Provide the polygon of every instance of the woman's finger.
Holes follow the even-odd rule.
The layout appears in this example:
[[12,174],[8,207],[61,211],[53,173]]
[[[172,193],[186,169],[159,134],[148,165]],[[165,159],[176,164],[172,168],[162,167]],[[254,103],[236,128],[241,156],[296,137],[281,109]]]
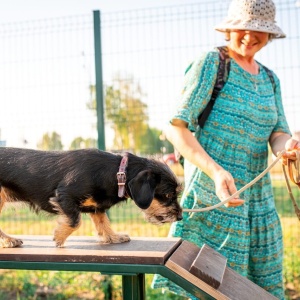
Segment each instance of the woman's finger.
[[228,207],[236,207],[244,204],[245,201],[241,199],[234,199],[230,200],[227,204],[228,204]]

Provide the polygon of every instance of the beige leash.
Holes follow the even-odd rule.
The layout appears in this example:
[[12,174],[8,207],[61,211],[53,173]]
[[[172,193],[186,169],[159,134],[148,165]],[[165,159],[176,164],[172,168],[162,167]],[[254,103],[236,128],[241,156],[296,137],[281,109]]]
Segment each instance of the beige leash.
[[[248,188],[250,187],[263,177],[267,172],[274,167],[276,163],[280,160],[282,156],[285,152],[285,150],[279,152],[275,160],[260,174],[254,179],[228,198],[214,205],[199,209],[183,209],[184,212],[200,212],[209,211],[217,208],[227,203],[232,199],[233,199]],[[296,180],[293,176],[293,181],[300,185],[299,167],[300,155],[298,151],[296,151],[297,159],[295,162],[294,166],[298,173],[296,176]],[[300,221],[300,211],[293,196],[292,196],[292,200],[295,208],[295,211]],[[283,164],[283,168],[287,184],[288,190],[290,195],[293,195],[292,194],[290,186],[287,177],[284,165]],[[289,169],[290,175],[291,177],[291,166],[289,165]],[[289,164],[292,164],[290,159]]]
[[291,187],[289,183],[289,178],[300,188],[300,153],[299,151],[295,151],[296,155],[296,160],[288,160],[287,166],[288,168],[289,176],[287,174],[285,165],[282,165],[283,172],[285,177],[287,189],[291,199],[292,200],[295,212],[300,222],[300,210],[293,195]]

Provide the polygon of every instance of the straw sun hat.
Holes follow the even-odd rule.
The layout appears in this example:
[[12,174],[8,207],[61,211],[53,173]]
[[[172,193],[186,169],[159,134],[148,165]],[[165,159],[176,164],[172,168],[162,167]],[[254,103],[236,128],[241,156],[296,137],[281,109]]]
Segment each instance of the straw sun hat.
[[214,28],[219,31],[224,32],[231,29],[246,30],[264,32],[272,34],[272,38],[283,38],[287,36],[284,33],[276,24],[275,18],[276,10],[274,3],[270,0],[232,0],[231,4],[230,4],[227,17],[222,23]]

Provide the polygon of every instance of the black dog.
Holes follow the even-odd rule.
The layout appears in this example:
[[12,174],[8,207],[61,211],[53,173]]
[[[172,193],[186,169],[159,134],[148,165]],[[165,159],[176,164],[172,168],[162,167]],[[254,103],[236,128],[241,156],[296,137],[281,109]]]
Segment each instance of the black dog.
[[[133,199],[135,203],[144,213],[147,220],[152,223],[157,224],[182,220],[182,210],[177,200],[180,190],[180,186],[175,176],[167,165],[158,161],[144,158],[131,154],[126,154],[126,162],[124,167],[123,156],[93,149],[86,149],[70,151],[44,151],[14,148],[0,148],[0,212],[5,202],[14,202],[19,201],[27,203],[36,212],[43,211],[59,215],[58,226],[54,233],[54,239],[57,247],[63,247],[65,241],[70,234],[80,226],[81,220],[81,213],[89,213],[95,225],[98,235],[103,237],[103,243],[122,243],[130,240],[129,236],[117,234],[111,229],[110,223],[105,211],[116,204],[129,198]],[[16,247],[22,245],[22,241],[8,236],[0,230],[0,247]]]

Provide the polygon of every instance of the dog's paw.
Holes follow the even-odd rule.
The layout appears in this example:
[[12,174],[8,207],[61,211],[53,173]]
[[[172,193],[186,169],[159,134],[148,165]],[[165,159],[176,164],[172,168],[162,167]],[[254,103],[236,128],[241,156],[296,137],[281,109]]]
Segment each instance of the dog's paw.
[[57,248],[63,248],[64,246],[65,240],[61,240],[54,237],[53,239]]
[[23,242],[21,239],[10,238],[6,237],[8,238],[4,238],[0,239],[0,248],[11,248],[18,247],[22,246]]
[[53,242],[54,241],[57,248],[63,248],[64,246],[65,240],[67,239],[58,236],[56,233],[56,231],[53,238]]
[[124,234],[114,234],[116,235],[105,236],[101,242],[103,244],[120,243],[122,243],[130,241],[130,237],[128,235]]

